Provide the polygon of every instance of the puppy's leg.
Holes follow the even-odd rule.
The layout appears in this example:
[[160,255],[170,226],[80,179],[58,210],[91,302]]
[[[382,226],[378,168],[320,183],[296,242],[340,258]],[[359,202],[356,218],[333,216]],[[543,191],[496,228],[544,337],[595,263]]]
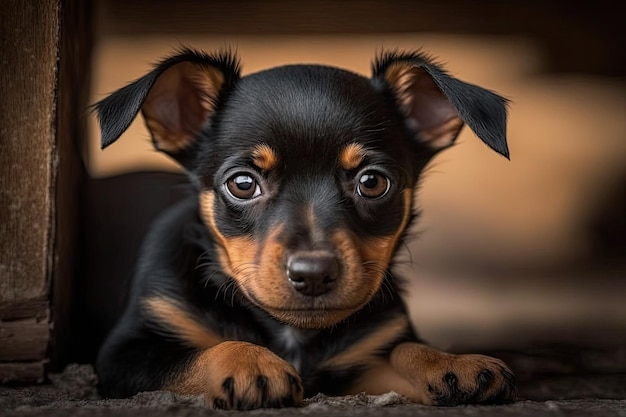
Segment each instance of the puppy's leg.
[[402,343],[394,348],[390,357],[391,367],[400,375],[410,382],[413,388],[408,396],[421,403],[448,406],[463,404],[494,404],[510,402],[515,399],[515,376],[502,361],[488,356],[471,354],[467,355],[456,355],[440,351],[419,343]]
[[204,394],[215,408],[247,410],[264,407],[298,406],[303,398],[303,390],[300,378],[292,366],[266,348],[248,342],[227,341],[201,352],[191,361],[187,367],[179,371],[178,376],[164,388],[182,394]]
[[142,391],[167,390],[180,394],[203,395],[214,408],[244,410],[266,407],[299,406],[302,400],[303,392],[301,378],[292,366],[266,348],[248,342],[226,341],[206,349],[192,349],[176,347],[159,339],[128,339],[109,344],[101,354],[97,364],[100,379],[99,386],[100,393],[106,397],[128,397]]
[[248,409],[266,407],[294,406],[301,404],[303,393],[301,379],[292,366],[266,348],[250,343],[238,341],[227,341],[209,325],[184,308],[183,304],[171,298],[159,296],[149,298],[130,309],[103,345],[96,365],[100,379],[99,388],[101,394],[108,397],[128,397],[142,391],[165,389],[182,394],[203,394],[215,408],[232,409]]

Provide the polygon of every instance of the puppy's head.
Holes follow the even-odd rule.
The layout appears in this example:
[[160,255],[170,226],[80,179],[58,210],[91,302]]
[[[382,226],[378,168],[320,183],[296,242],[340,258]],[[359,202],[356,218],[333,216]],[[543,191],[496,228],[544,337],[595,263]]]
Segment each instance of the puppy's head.
[[387,53],[375,60],[371,79],[336,68],[319,66],[283,66],[240,78],[237,60],[230,54],[207,55],[188,49],[158,64],[153,71],[95,105],[101,123],[103,148],[116,140],[141,110],[155,147],[178,161],[199,187],[200,215],[213,236],[221,269],[236,282],[241,292],[251,301],[281,321],[295,326],[318,328],[330,326],[363,307],[381,287],[396,248],[411,219],[413,190],[426,163],[439,151],[452,145],[465,123],[491,148],[508,158],[505,135],[506,101],[498,95],[451,77],[420,53]]

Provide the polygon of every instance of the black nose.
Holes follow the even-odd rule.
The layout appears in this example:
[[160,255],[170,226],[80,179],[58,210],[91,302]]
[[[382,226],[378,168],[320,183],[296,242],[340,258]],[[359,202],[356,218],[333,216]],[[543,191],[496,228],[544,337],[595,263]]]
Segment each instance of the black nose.
[[339,266],[337,260],[332,254],[325,252],[317,252],[301,252],[293,254],[288,258],[287,267],[287,271],[289,280],[295,289],[303,295],[312,296],[318,296],[328,292],[333,288],[339,273]]

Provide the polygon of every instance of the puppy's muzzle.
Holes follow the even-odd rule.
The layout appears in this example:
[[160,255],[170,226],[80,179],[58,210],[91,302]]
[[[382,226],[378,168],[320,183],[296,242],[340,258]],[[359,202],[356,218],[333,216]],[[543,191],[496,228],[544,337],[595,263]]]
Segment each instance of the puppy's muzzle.
[[305,252],[299,251],[288,256],[287,265],[287,276],[289,281],[295,290],[303,295],[313,297],[322,295],[330,291],[334,288],[340,273],[340,268],[339,263],[333,254],[325,251],[309,251]]

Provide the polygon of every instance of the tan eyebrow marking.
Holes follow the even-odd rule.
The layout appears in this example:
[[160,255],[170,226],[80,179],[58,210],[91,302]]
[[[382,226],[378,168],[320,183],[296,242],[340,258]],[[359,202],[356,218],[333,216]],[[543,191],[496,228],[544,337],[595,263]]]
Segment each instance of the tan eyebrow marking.
[[256,145],[252,152],[252,162],[259,168],[263,170],[270,170],[274,168],[278,165],[279,159],[277,153],[268,145],[264,143]]
[[351,170],[356,168],[360,165],[364,158],[366,153],[365,149],[362,144],[354,143],[350,143],[344,147],[340,153],[339,158],[339,165],[346,170]]

